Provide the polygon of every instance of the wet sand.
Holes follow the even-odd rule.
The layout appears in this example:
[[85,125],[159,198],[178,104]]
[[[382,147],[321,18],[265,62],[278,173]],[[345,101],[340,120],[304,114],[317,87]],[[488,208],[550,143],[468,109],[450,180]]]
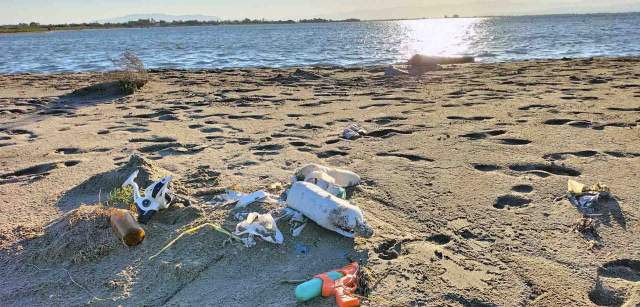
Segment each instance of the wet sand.
[[[617,58],[453,65],[421,77],[383,78],[382,68],[308,68],[296,73],[296,69],[247,69],[204,71],[151,71],[151,81],[135,95],[123,96],[105,92],[74,96],[73,90],[96,83],[100,75],[90,73],[43,75],[0,75],[0,270],[0,299],[5,306],[44,305],[155,305],[294,306],[293,286],[280,281],[305,278],[347,264],[346,255],[361,259],[374,278],[373,293],[363,304],[374,306],[563,306],[640,304],[640,231],[638,207],[640,200],[640,58]],[[81,205],[104,200],[109,191],[73,189],[90,178],[124,165],[132,154],[140,154],[186,183],[185,190],[193,195],[209,187],[235,187],[249,192],[276,182],[288,183],[295,169],[307,163],[319,163],[353,170],[363,176],[363,184],[354,190],[350,200],[361,208],[375,231],[373,238],[349,240],[310,224],[299,238],[292,238],[284,224],[285,242],[281,247],[260,241],[256,247],[221,246],[224,236],[208,230],[186,238],[156,260],[147,260],[183,228],[214,220],[232,231],[235,223],[229,207],[213,207],[199,202],[188,209],[179,205],[162,213],[145,227],[148,237],[140,247],[113,247],[96,258],[78,263],[64,257],[43,260],[32,256],[39,252],[38,239],[53,230],[43,227]],[[611,187],[614,198],[603,204],[592,218],[599,221],[597,236],[581,234],[573,229],[583,214],[566,200],[566,183],[569,178],[590,184],[600,181]],[[356,141],[339,138],[348,123],[358,123],[370,132]],[[309,255],[295,254],[296,241],[311,247]],[[332,306],[332,299],[319,299],[304,306]],[[192,196],[203,203],[211,196]]]

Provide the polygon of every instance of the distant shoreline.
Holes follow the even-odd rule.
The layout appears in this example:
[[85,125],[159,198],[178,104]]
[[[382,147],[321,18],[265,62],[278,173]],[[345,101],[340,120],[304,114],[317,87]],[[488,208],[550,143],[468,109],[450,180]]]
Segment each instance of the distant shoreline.
[[93,23],[42,25],[36,23],[13,25],[4,25],[0,26],[0,34],[25,33],[37,33],[42,32],[65,31],[89,30],[98,29],[117,29],[140,28],[162,28],[192,26],[208,26],[231,25],[250,25],[273,24],[297,24],[320,23],[360,22],[362,20],[350,18],[341,20],[317,19],[304,19],[296,21],[292,20],[277,20],[273,21],[267,20],[252,20],[248,19],[228,21],[197,21],[199,20],[166,22],[164,21],[156,21],[152,19],[143,19],[122,23]]
[[215,21],[200,21],[196,20],[165,22],[166,21],[156,21],[152,19],[143,19],[122,23],[97,23],[99,22],[87,23],[54,24],[44,25],[35,23],[12,25],[0,25],[0,34],[31,33],[35,33],[61,31],[73,31],[103,29],[153,28],[161,28],[191,26],[245,25],[294,24],[340,23],[343,22],[372,22],[395,21],[412,20],[435,19],[453,19],[476,18],[500,18],[523,17],[564,16],[599,16],[629,14],[640,14],[640,12],[620,12],[616,13],[596,13],[574,14],[560,14],[504,15],[470,16],[459,16],[455,15],[436,18],[431,17],[415,18],[387,19],[376,19],[366,20],[353,18],[337,20],[316,18],[312,19],[290,20],[262,20],[254,19]]

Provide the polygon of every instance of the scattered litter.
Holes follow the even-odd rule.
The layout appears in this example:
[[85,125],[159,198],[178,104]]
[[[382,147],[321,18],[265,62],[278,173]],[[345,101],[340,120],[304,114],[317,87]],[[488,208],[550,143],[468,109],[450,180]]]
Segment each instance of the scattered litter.
[[295,250],[296,254],[301,255],[308,255],[310,251],[310,248],[306,245],[298,242],[298,243],[295,244]]
[[205,227],[210,227],[214,230],[223,234],[227,236],[231,239],[239,242],[243,242],[242,239],[223,228],[220,225],[212,223],[207,223],[188,229],[184,231],[174,239],[167,244],[157,253],[149,257],[149,261],[155,258],[161,254],[172,246],[185,235],[189,235],[194,234]]
[[387,77],[392,77],[404,75],[410,75],[419,76],[430,71],[436,71],[441,69],[440,65],[471,63],[475,62],[474,57],[441,57],[416,54],[409,59],[406,64],[400,65],[391,65],[384,68],[384,75]]
[[363,213],[358,207],[351,205],[348,201],[339,198],[315,185],[307,182],[295,182],[287,193],[287,206],[296,210],[322,227],[338,233],[346,237],[352,238],[357,235],[364,237],[371,237],[373,234],[373,229],[365,222]]
[[384,68],[384,76],[387,77],[393,77],[405,75],[409,75],[409,73],[408,71],[397,68],[395,66],[391,65]]
[[244,208],[249,205],[253,203],[265,200],[269,195],[264,191],[257,191],[243,196],[239,198],[236,204],[235,209],[239,209]]
[[576,196],[580,196],[584,194],[594,193],[598,193],[602,196],[609,195],[610,189],[605,185],[599,182],[595,184],[590,187],[588,187],[583,184],[573,180],[569,179],[568,182],[568,189],[569,193],[575,194]]
[[117,209],[113,209],[110,215],[110,222],[112,227],[118,238],[122,241],[128,246],[135,246],[139,244],[143,241],[145,237],[145,232],[143,228],[137,223],[129,210]]
[[431,56],[416,54],[410,58],[407,62],[408,65],[415,66],[426,66],[439,65],[437,64],[444,65],[454,64],[475,63],[475,58],[470,56],[456,57],[449,57]]
[[357,139],[367,134],[368,133],[365,129],[354,123],[355,124],[351,124],[344,129],[342,134],[342,138],[349,140],[352,140]]
[[242,209],[253,203],[257,202],[261,202],[278,203],[277,199],[270,194],[262,190],[251,193],[248,194],[231,190],[225,190],[225,193],[218,195],[206,203],[212,205],[225,205],[236,204],[234,210]]
[[595,219],[586,217],[583,217],[578,220],[574,226],[574,231],[582,234],[590,238],[599,238],[599,233],[598,235],[597,229],[600,225],[599,221]]
[[140,193],[139,187],[135,181],[134,181],[140,171],[135,170],[124,183],[122,187],[132,186],[134,194],[134,201],[138,209],[139,216],[138,217],[138,221],[144,224],[149,221],[152,216],[159,210],[168,208],[174,197],[168,190],[168,186],[172,180],[172,176],[165,176],[160,180],[153,183],[146,188],[143,197]]
[[575,206],[581,209],[585,209],[589,210],[593,209],[594,205],[599,203],[601,199],[607,200],[610,196],[610,189],[605,185],[601,183],[597,183],[589,187],[583,184],[573,180],[569,179],[568,182],[568,193],[567,195],[570,202]]
[[299,236],[302,231],[306,225],[308,219],[300,212],[291,208],[283,208],[282,214],[278,220],[289,220],[290,230],[291,228],[291,234],[295,237]]
[[249,214],[245,220],[237,224],[234,234],[237,236],[248,234],[248,236],[240,239],[245,245],[247,247],[255,246],[256,242],[253,236],[257,236],[266,241],[276,244],[281,244],[284,242],[284,238],[277,226],[274,218],[269,214],[261,214],[253,212]]
[[284,189],[284,185],[283,184],[279,182],[275,182],[268,185],[267,190],[268,192],[273,193],[277,193],[283,190]]
[[298,301],[304,302],[320,296],[327,297],[335,296],[337,305],[340,307],[360,306],[360,300],[357,295],[354,295],[359,285],[360,268],[358,262],[354,262],[340,269],[324,273],[317,275],[312,279],[297,286],[295,290],[295,296]]
[[224,193],[216,195],[214,198],[207,202],[207,204],[212,205],[227,205],[231,204],[236,203],[245,195],[244,193],[231,190],[227,189],[225,189]]
[[333,178],[335,184],[341,187],[351,187],[355,186],[359,184],[361,180],[359,176],[353,172],[346,170],[335,168],[314,164],[309,164],[299,169],[295,174],[295,181],[302,181],[306,179],[310,174],[317,171],[326,173]]

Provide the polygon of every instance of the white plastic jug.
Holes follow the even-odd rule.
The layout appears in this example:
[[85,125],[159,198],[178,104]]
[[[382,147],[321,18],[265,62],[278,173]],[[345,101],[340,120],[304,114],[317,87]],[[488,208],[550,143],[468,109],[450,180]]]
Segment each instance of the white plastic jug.
[[360,176],[353,172],[346,170],[335,168],[314,164],[308,164],[300,169],[296,172],[296,176],[299,180],[303,180],[309,176],[312,173],[317,171],[326,173],[330,176],[335,180],[335,184],[342,187],[350,187],[358,185],[361,181]]
[[323,172],[319,171],[314,171],[307,176],[304,180],[306,182],[312,183],[318,186],[324,190],[327,191],[333,195],[341,198],[345,198],[346,194],[345,189],[335,184],[335,179],[327,174]]
[[305,216],[312,220],[322,227],[336,232],[346,237],[352,238],[357,235],[365,237],[369,237],[373,235],[373,231],[364,220],[364,216],[361,210],[356,206],[352,205],[347,201],[337,197],[317,186],[311,183],[300,181],[294,183],[288,192],[287,197],[287,206],[300,212]]

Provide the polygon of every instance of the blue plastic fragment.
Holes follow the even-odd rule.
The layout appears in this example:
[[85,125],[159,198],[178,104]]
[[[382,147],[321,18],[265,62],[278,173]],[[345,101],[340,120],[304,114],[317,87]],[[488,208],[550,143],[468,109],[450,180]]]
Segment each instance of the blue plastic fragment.
[[295,247],[296,254],[306,255],[309,254],[310,250],[310,248],[306,245],[301,243],[297,243],[296,242]]

